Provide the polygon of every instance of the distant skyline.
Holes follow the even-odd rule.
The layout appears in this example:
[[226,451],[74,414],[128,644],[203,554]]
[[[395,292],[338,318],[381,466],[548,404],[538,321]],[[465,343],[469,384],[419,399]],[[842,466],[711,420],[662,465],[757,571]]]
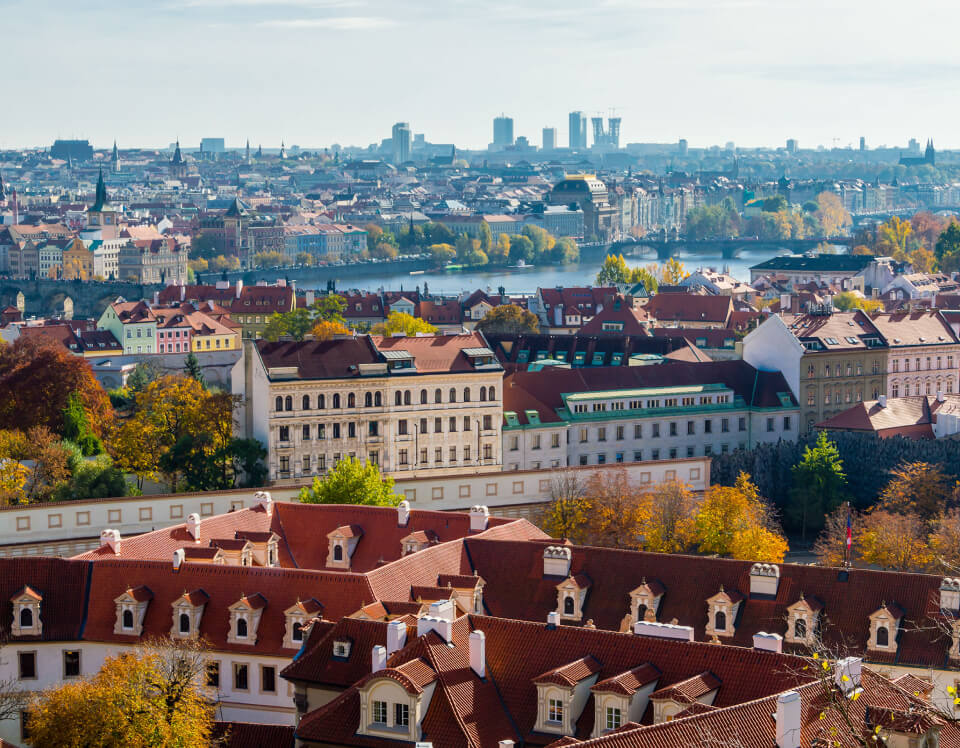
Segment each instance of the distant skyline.
[[0,0],[7,68],[0,148],[47,147],[57,138],[87,138],[98,148],[163,147],[177,138],[193,146],[203,137],[224,137],[228,147],[298,145],[305,148],[370,145],[390,136],[392,124],[404,120],[430,141],[478,150],[492,141],[493,118],[502,112],[514,118],[514,133],[539,146],[543,127],[556,127],[559,145],[567,143],[567,114],[572,110],[623,117],[621,143],[689,141],[690,146],[782,146],[787,138],[797,138],[801,148],[854,145],[865,135],[868,147],[904,147],[910,138],[933,138],[938,149],[960,148],[960,104],[954,90],[960,67],[954,30],[960,21],[960,4],[947,0],[917,0],[908,5],[890,0],[846,0],[839,9],[827,0],[553,0],[546,9],[533,0],[399,0],[86,0]]

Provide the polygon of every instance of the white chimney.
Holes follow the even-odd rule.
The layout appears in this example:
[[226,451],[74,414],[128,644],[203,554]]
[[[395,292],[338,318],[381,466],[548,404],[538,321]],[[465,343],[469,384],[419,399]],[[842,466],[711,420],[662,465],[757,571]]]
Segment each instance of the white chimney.
[[448,643],[452,640],[452,621],[427,615],[418,618],[417,633],[418,637],[424,636],[433,630]]
[[109,546],[110,550],[116,555],[120,555],[120,549],[121,537],[119,531],[115,529],[106,529],[101,532],[100,541],[101,546]]
[[941,610],[955,612],[960,611],[960,578],[944,578],[940,587],[940,604],[939,606]]
[[642,636],[690,641],[694,641],[694,631],[693,627],[643,620],[634,623],[634,634]]
[[485,635],[483,631],[475,630],[469,636],[469,656],[471,669],[481,678],[485,678]]
[[153,295],[153,304],[155,305],[159,305],[159,291],[155,291]]
[[802,701],[799,693],[795,691],[788,691],[777,695],[776,728],[776,747],[781,748],[800,748],[801,744],[802,710]]
[[185,285],[181,285],[180,288],[180,300],[181,302],[185,301]]
[[200,541],[200,527],[202,521],[198,513],[191,513],[188,517],[186,523],[186,528],[188,532],[196,543]]
[[887,396],[882,394],[883,395],[879,395],[878,400],[878,406],[881,408],[885,408],[887,404]]
[[483,505],[474,505],[470,511],[470,532],[481,532],[486,530],[489,518],[489,511],[487,507]]
[[943,403],[945,400],[945,396],[943,391],[942,390],[938,390],[936,396],[936,397],[937,402]]
[[851,696],[854,691],[859,688],[861,683],[862,659],[855,657],[847,657],[837,661],[834,670],[834,679],[836,684],[847,697]]
[[409,520],[410,510],[410,504],[408,500],[403,500],[397,505],[398,519],[398,526],[406,526]]
[[778,653],[782,652],[783,637],[779,634],[762,632],[762,631],[753,636],[753,647],[757,650],[768,651]]
[[236,282],[235,298],[239,299],[241,297],[243,286],[243,281],[239,279]]
[[381,645],[377,645],[372,648],[372,672],[375,673],[385,669],[386,665],[387,655],[385,647]]
[[455,619],[455,605],[451,599],[432,602],[430,605],[428,615],[432,617],[439,618],[453,622]]
[[571,549],[566,546],[547,546],[543,553],[543,576],[555,576],[565,578],[569,576],[570,572],[572,553]]
[[386,653],[388,657],[403,648],[406,642],[407,630],[406,624],[403,621],[395,620],[388,623]]
[[306,305],[309,307],[313,305],[315,301],[315,292],[312,290],[307,290],[305,294]]
[[266,491],[259,491],[254,494],[254,501],[256,506],[263,507],[268,517],[272,516],[273,506],[273,502],[271,494]]
[[750,572],[750,596],[757,595],[776,596],[777,592],[780,573],[779,567],[774,564],[760,563],[756,563],[752,565]]
[[552,612],[548,613],[547,622],[548,628],[554,628],[559,627],[560,623],[560,618],[559,613],[555,611],[550,611]]
[[183,549],[176,549],[173,553],[173,557],[172,562],[174,571],[178,571],[184,562],[185,558],[185,553]]
[[498,748],[512,748],[515,746],[515,742],[512,740],[502,740],[498,742]]

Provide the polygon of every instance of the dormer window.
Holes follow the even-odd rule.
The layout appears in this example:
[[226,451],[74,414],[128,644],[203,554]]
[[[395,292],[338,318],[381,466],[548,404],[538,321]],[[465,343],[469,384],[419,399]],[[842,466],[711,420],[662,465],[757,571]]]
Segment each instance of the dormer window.
[[114,600],[116,608],[117,616],[115,624],[114,633],[135,636],[141,635],[144,617],[149,603],[153,596],[151,591],[146,586],[140,586],[128,589],[121,595]]
[[190,617],[188,613],[184,612],[179,615],[179,633],[182,635],[189,635],[191,631],[191,621]]
[[200,622],[206,605],[210,597],[201,589],[184,594],[172,603],[173,613],[173,626],[170,635],[176,638],[196,638],[199,634]]
[[346,570],[350,569],[352,555],[363,534],[362,528],[357,525],[345,525],[337,528],[328,534],[328,554],[326,566]]
[[589,578],[582,573],[568,578],[557,585],[558,600],[557,611],[562,619],[575,620],[581,620],[586,597],[590,584]]
[[708,599],[708,619],[706,629],[707,635],[726,636],[733,636],[735,632],[735,625],[736,617],[744,596],[738,592],[726,592],[721,585],[720,592]]
[[260,593],[252,595],[246,595],[229,607],[230,619],[230,631],[227,639],[229,643],[252,645],[257,642],[257,631],[263,610],[268,602]]
[[813,598],[807,598],[801,593],[800,600],[787,607],[787,629],[785,637],[786,641],[796,644],[812,645],[819,626],[820,614],[823,606],[819,601]]
[[285,621],[285,631],[283,646],[290,649],[299,649],[305,639],[304,635],[310,621],[315,618],[322,617],[323,606],[316,600],[311,598],[305,601],[299,601],[284,611]]
[[11,599],[13,603],[13,620],[11,630],[12,636],[40,636],[42,632],[42,623],[40,619],[40,605],[43,597],[29,586],[25,586]]
[[629,621],[626,621],[621,630],[630,630],[634,622],[641,621],[656,621],[659,608],[665,589],[659,581],[655,580],[648,581],[644,578],[641,584],[629,593],[630,604]]
[[351,649],[351,642],[347,640],[339,640],[334,642],[332,653],[334,657],[345,659],[349,657]]
[[560,735],[572,735],[590,694],[590,690],[597,681],[601,665],[596,659],[590,655],[545,673],[534,679],[538,694],[538,709],[535,730]]
[[343,547],[341,543],[337,543],[333,548],[333,555],[334,561],[343,561]]
[[897,635],[903,615],[903,610],[898,604],[885,604],[879,609],[870,615],[870,628],[867,649],[878,651],[893,652],[897,647]]

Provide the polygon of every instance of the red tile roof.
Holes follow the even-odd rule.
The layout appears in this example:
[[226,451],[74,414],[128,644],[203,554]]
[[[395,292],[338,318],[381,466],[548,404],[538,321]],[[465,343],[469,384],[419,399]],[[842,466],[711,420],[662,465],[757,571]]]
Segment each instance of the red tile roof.
[[[80,640],[84,625],[85,600],[90,572],[90,564],[61,559],[24,557],[20,558],[0,558],[0,629],[7,633],[11,641],[63,641]],[[42,636],[26,636],[14,637],[8,633],[13,614],[12,599],[26,589],[32,590],[41,599],[40,618],[42,625]]]
[[673,322],[698,324],[709,323],[726,326],[733,311],[733,299],[727,296],[713,296],[684,293],[659,293],[652,296],[644,308],[647,314],[652,318],[662,322]]

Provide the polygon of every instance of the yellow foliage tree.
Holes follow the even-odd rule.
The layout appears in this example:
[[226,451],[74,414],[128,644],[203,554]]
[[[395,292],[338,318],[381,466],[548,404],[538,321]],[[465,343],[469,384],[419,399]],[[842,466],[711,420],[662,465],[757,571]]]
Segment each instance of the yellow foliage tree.
[[689,487],[678,481],[671,481],[661,484],[641,498],[641,509],[643,548],[647,551],[669,553],[684,552],[692,546],[694,537],[694,518],[697,502]]
[[648,514],[649,509],[640,499],[625,470],[619,469],[607,474],[595,473],[587,480],[584,490],[584,495],[589,504],[589,512],[586,531],[590,543],[599,545],[623,548],[641,548],[644,528],[649,521]]
[[684,264],[675,258],[671,257],[663,264],[661,274],[663,284],[668,285],[677,285],[690,275],[684,268]]
[[138,653],[128,652],[107,660],[99,673],[92,677],[37,694],[28,712],[29,745],[47,748],[112,748],[119,745],[128,748],[180,748],[208,745],[212,732],[215,708],[208,697],[196,685],[204,672],[205,658],[197,647],[151,646]]
[[[787,552],[786,542],[772,525],[769,508],[759,494],[757,488],[746,473],[741,473],[733,487],[716,485],[708,489],[698,509],[694,522],[694,536],[700,552],[728,556],[739,552],[747,557],[759,553],[774,555]],[[750,549],[749,544],[751,540],[763,541],[763,548]]]
[[424,320],[403,312],[391,311],[385,322],[374,325],[371,329],[371,333],[375,335],[389,336],[401,332],[411,337],[419,333],[436,334],[437,328]]
[[768,563],[782,563],[789,548],[786,539],[781,535],[760,526],[754,526],[734,533],[729,550],[729,555],[735,559],[745,560]]
[[912,512],[903,514],[879,510],[866,515],[859,538],[861,559],[867,563],[898,571],[923,571],[930,568],[934,560],[933,552],[927,542],[927,527],[918,514]]
[[823,230],[823,235],[829,237],[836,236],[853,223],[849,212],[845,209],[839,196],[834,193],[825,191],[819,194],[816,201],[818,208],[815,214],[819,220]]
[[323,341],[330,340],[336,335],[347,335],[351,334],[350,329],[342,323],[334,321],[321,320],[312,328],[311,333],[316,340]]
[[877,250],[879,254],[889,255],[899,260],[907,259],[909,240],[912,233],[912,224],[908,221],[902,220],[897,216],[892,216],[889,220],[881,224],[877,231]]
[[0,505],[11,505],[23,503],[27,500],[25,487],[29,473],[28,469],[18,461],[9,457],[0,457]]

